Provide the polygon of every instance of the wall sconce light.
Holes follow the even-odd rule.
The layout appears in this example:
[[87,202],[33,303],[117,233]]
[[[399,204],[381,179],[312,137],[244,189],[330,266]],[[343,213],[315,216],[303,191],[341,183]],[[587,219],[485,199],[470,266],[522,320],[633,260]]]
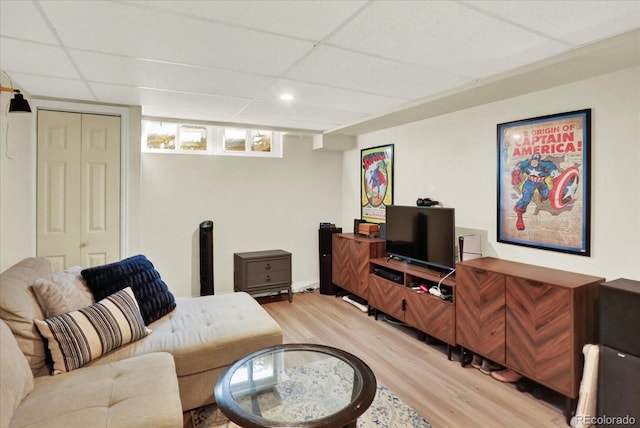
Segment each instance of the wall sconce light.
[[0,87],[0,91],[10,92],[15,93],[13,97],[10,101],[9,112],[20,112],[31,113],[31,109],[27,100],[25,100],[23,96],[20,92],[20,90],[6,87]]

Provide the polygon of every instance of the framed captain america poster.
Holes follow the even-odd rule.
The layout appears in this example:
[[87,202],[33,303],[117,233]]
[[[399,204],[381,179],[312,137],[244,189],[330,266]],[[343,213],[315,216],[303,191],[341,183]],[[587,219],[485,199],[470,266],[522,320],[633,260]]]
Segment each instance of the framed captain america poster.
[[497,184],[497,241],[505,243],[568,253],[590,257],[590,197],[591,129],[591,109],[580,110],[497,124],[498,165]]

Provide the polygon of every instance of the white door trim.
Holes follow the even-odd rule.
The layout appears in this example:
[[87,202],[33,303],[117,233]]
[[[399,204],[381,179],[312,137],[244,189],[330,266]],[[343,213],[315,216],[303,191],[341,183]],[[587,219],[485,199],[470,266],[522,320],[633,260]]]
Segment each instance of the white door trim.
[[[129,145],[129,107],[97,104],[89,104],[73,102],[38,99],[31,98],[30,101],[34,111],[32,120],[31,145],[34,149],[32,153],[32,170],[37,172],[37,135],[38,109],[43,109],[77,113],[99,114],[121,116],[121,175],[120,214],[121,218],[120,239],[120,254],[122,258],[128,254],[129,242],[129,225],[128,185],[129,157],[128,153]],[[31,221],[35,230],[37,226],[37,180],[32,180],[31,194],[33,198],[33,204],[36,208],[33,212]],[[36,236],[34,232],[32,246],[36,248]]]

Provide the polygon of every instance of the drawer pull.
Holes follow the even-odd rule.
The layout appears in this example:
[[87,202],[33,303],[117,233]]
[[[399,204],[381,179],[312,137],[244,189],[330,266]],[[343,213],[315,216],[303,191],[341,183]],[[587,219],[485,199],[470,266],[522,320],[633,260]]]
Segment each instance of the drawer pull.
[[268,274],[265,279],[265,283],[266,281],[267,283],[271,282],[271,278]]
[[531,280],[527,280],[527,283],[531,285],[536,287],[540,287],[544,285],[542,282]]
[[476,268],[472,268],[472,271],[475,273],[481,274],[485,274],[486,272],[485,270]]
[[267,271],[272,269],[271,265],[268,263],[267,262],[265,269],[266,271],[267,269]]

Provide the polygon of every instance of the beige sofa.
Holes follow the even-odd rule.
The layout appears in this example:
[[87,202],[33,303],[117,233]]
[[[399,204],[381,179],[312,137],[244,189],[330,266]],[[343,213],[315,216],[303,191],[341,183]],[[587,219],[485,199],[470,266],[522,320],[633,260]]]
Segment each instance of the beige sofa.
[[[32,390],[26,373],[20,387],[13,388],[15,395],[5,394],[5,382],[3,377],[1,428],[9,427],[95,426],[113,427],[134,426],[182,426],[181,412],[214,402],[213,386],[220,373],[240,357],[262,348],[282,343],[281,328],[252,297],[245,293],[237,293],[176,299],[176,309],[149,325],[152,334],[120,347],[75,370],[51,377],[45,356],[46,345],[33,321],[47,317],[30,287],[34,282],[53,273],[50,263],[44,258],[34,257],[25,259],[0,274],[0,317],[11,332],[34,378]],[[2,375],[7,370],[14,371],[17,359],[6,350],[3,336],[2,347]],[[91,396],[102,397],[99,405],[87,398]],[[124,398],[115,394],[120,389],[127,391]],[[180,396],[173,390],[176,376]],[[34,421],[35,409],[44,414]],[[176,398],[180,404],[180,414],[176,413]],[[83,424],[87,419],[93,422],[89,425]],[[53,418],[44,423],[48,414]],[[173,370],[174,376],[166,375]]]

